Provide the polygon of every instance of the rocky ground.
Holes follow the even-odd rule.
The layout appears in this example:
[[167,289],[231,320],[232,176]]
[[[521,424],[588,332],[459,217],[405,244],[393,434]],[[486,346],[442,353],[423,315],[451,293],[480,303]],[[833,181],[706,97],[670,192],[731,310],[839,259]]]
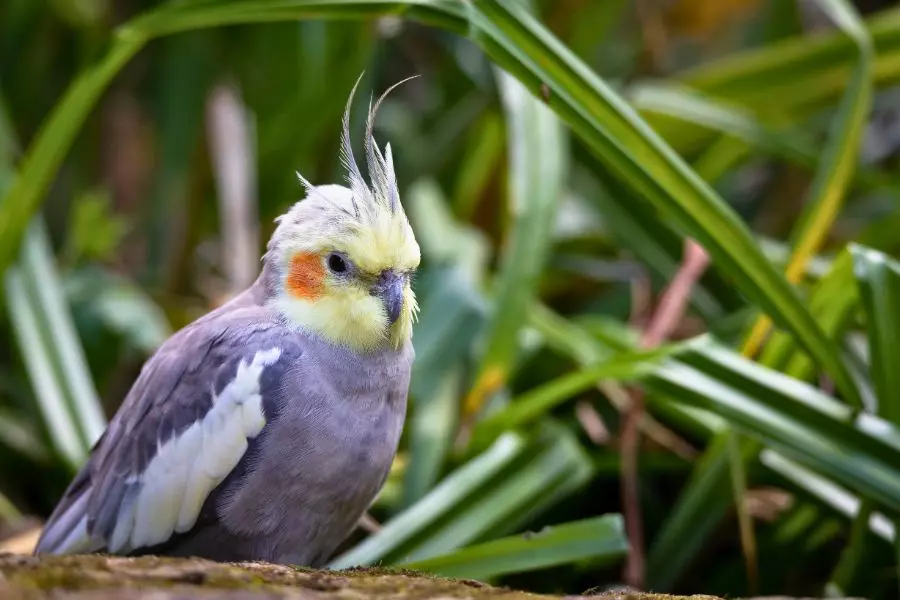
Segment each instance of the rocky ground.
[[[36,557],[11,553],[0,555],[0,600],[200,600],[205,599],[238,600],[422,600],[426,599],[447,600],[550,600],[554,598],[488,586],[476,581],[446,579],[416,573],[381,569],[358,569],[336,572],[313,571],[263,563],[222,564],[204,560],[148,557],[128,558],[98,556]],[[589,597],[598,600],[677,600],[674,596],[640,593],[618,592]],[[720,600],[709,596],[691,596],[692,600]],[[578,600],[587,596],[568,596],[562,600]]]

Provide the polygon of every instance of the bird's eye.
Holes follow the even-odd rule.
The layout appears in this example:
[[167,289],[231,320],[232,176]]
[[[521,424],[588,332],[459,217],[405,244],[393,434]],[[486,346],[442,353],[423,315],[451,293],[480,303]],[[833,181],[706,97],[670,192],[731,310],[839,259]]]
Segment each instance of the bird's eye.
[[328,258],[327,264],[330,270],[335,273],[342,273],[346,272],[347,268],[347,264],[345,260],[338,254],[332,253]]

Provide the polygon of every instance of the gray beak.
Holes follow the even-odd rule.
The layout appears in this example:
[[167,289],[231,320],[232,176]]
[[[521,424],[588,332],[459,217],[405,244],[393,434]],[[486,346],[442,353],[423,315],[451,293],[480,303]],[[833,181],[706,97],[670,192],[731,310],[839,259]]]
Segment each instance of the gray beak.
[[372,295],[378,296],[382,301],[388,316],[389,323],[393,325],[400,315],[403,305],[406,280],[405,276],[389,269],[382,272],[378,280],[372,289]]

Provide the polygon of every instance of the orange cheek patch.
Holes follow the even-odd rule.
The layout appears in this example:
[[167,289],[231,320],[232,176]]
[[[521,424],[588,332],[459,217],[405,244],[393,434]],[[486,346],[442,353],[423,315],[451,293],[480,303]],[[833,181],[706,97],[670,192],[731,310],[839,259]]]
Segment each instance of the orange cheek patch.
[[296,297],[308,300],[314,300],[320,297],[324,290],[324,269],[320,258],[317,254],[309,253],[300,253],[293,256],[286,284],[288,292]]

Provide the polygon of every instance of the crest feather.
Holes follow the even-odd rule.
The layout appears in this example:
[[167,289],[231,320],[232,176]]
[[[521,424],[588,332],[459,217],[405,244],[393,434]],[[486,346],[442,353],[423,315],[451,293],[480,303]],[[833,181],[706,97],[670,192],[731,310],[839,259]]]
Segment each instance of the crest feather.
[[298,171],[295,171],[296,176],[307,193],[313,190],[314,186]]
[[348,175],[348,181],[353,194],[353,204],[357,216],[359,216],[359,202],[370,204],[381,203],[385,204],[392,214],[400,210],[399,193],[389,143],[383,155],[374,138],[374,123],[377,112],[382,102],[390,92],[400,85],[419,75],[411,76],[392,85],[381,95],[373,105],[370,100],[365,133],[365,152],[367,169],[371,183],[371,188],[367,185],[355,160],[351,144],[350,129],[350,112],[354,95],[362,75],[362,73],[352,88],[345,110],[342,123],[341,158]]
[[364,73],[361,73],[350,92],[343,117],[342,124],[341,153],[341,160],[348,173],[348,182],[353,193],[353,205],[354,211],[357,217],[359,216],[359,208],[357,199],[364,200],[368,200],[369,191],[353,155],[352,145],[350,135],[350,113],[353,99],[359,83]]

